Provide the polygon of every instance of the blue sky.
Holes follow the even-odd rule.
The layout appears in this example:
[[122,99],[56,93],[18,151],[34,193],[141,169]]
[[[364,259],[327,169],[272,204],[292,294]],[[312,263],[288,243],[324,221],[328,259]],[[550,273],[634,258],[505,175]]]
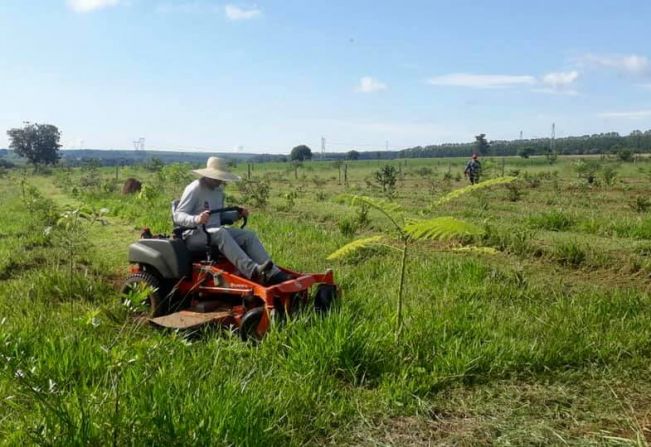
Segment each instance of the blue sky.
[[651,1],[437,1],[295,0],[250,2],[199,0],[0,0],[0,147],[8,146],[5,130],[29,121],[55,124],[61,129],[64,148],[133,148],[132,141],[145,136],[147,149],[287,153],[295,145],[304,143],[319,151],[322,136],[326,138],[328,151],[372,150],[438,143],[471,141],[477,133],[486,133],[489,139],[548,136],[555,121],[558,136],[651,128]]

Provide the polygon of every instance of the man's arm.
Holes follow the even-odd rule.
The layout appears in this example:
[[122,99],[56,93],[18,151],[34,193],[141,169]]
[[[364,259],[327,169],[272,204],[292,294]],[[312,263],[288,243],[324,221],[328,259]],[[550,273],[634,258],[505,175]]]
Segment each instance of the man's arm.
[[195,215],[196,203],[196,188],[194,188],[194,184],[190,184],[185,189],[173,215],[173,220],[175,225],[185,227],[192,227],[196,226],[200,215]]

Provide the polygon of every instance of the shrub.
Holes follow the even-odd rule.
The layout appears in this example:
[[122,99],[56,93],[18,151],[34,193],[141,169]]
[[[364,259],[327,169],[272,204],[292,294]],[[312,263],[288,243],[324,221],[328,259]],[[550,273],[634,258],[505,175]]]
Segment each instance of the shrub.
[[615,166],[609,165],[603,167],[602,172],[603,180],[606,185],[611,186],[613,185],[615,179],[617,174],[617,170]]
[[634,155],[633,151],[629,149],[620,149],[617,153],[617,157],[622,161],[626,162],[630,162],[633,161]]
[[599,170],[601,166],[599,162],[595,160],[587,160],[580,159],[574,163],[574,169],[577,174],[579,178],[586,179],[587,183],[591,184],[595,181],[597,171]]
[[241,199],[243,203],[247,203],[257,207],[264,207],[267,205],[270,192],[269,184],[264,181],[244,179],[238,182],[238,190],[243,195]]
[[391,194],[395,190],[395,186],[397,181],[398,171],[394,166],[390,165],[386,165],[375,173],[375,179],[376,183],[380,185],[384,193]]
[[522,193],[519,186],[520,186],[517,182],[513,182],[505,185],[507,190],[507,196],[508,200],[512,202],[516,202],[520,200],[522,195]]

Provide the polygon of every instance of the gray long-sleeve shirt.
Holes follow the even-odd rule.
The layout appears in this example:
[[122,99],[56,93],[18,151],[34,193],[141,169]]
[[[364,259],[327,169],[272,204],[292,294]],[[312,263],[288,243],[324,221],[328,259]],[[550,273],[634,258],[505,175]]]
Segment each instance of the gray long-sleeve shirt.
[[[199,180],[195,180],[186,187],[176,208],[173,215],[173,220],[176,225],[186,227],[195,227],[197,224],[196,220],[203,211],[220,208],[224,208],[224,192],[222,186],[212,189],[203,186]],[[210,215],[206,228],[220,227],[222,219],[226,221],[235,221],[240,217],[238,211],[232,211],[220,214],[218,213]]]

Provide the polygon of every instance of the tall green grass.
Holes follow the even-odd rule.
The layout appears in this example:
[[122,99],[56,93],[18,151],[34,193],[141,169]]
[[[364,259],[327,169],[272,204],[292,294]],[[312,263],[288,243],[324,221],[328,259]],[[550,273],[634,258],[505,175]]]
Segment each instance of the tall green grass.
[[[333,201],[310,206],[307,193],[297,199],[294,211],[285,216],[253,209],[249,226],[256,231],[279,264],[303,271],[320,271],[332,266],[342,293],[341,305],[324,318],[308,313],[273,329],[259,346],[246,345],[227,329],[209,329],[193,333],[162,331],[143,324],[123,307],[116,287],[125,273],[126,245],[138,235],[133,227],[148,225],[156,232],[168,232],[171,225],[167,192],[148,202],[114,193],[78,194],[73,200],[111,209],[111,225],[88,227],[89,251],[82,256],[72,276],[65,267],[65,247],[43,235],[49,219],[34,219],[15,181],[1,181],[0,188],[7,199],[0,220],[0,435],[4,444],[93,445],[313,445],[351,443],[349,434],[396,416],[423,417],[432,424],[431,408],[444,407],[450,395],[472,390],[492,392],[504,382],[539,383],[542,388],[563,380],[581,388],[586,377],[607,377],[607,384],[637,383],[635,376],[644,377],[651,355],[651,298],[638,271],[630,282],[602,283],[590,279],[619,273],[599,257],[596,235],[609,224],[607,213],[595,214],[595,234],[580,227],[597,210],[577,211],[578,207],[555,211],[537,210],[532,219],[512,218],[530,197],[549,186],[544,182],[515,205],[502,197],[503,191],[487,196],[490,206],[483,217],[488,228],[480,241],[503,252],[492,257],[443,251],[448,247],[415,246],[407,268],[403,338],[397,344],[392,334],[399,276],[393,254],[380,250],[369,252],[352,263],[326,264],[325,257],[348,240],[334,221],[317,208],[340,209]],[[547,411],[522,402],[505,404],[504,413],[512,416],[526,406],[533,412],[523,426],[501,425],[487,440],[516,444],[546,424]],[[586,405],[602,406],[602,397],[588,396],[574,406],[564,405],[560,437],[570,440],[585,436],[572,422],[584,418]],[[41,187],[41,200],[56,214],[62,207],[48,195],[51,178],[33,180]],[[646,245],[639,241],[629,256],[648,257]],[[445,212],[459,216],[469,204],[453,204]],[[407,204],[418,201],[398,189],[399,199]],[[538,438],[543,445],[559,438]],[[593,269],[604,269],[580,282]],[[642,228],[645,220],[629,220]],[[581,232],[563,237],[566,230]]]

